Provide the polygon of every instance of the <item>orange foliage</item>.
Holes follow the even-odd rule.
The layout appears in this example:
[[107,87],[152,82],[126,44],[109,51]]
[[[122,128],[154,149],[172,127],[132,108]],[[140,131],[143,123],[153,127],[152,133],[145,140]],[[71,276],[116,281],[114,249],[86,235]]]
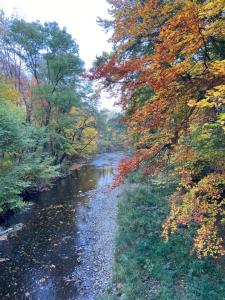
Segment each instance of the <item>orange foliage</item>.
[[193,221],[200,225],[193,243],[198,255],[224,255],[221,233],[224,219],[222,194],[224,162],[224,154],[221,150],[221,144],[225,118],[222,109],[224,102],[224,86],[225,82],[224,53],[220,45],[225,36],[224,12],[224,1],[220,0],[202,1],[180,0],[169,1],[151,0],[142,1],[116,0],[110,0],[113,23],[113,39],[115,50],[105,63],[91,70],[90,77],[100,81],[104,88],[108,89],[120,94],[120,102],[126,113],[126,122],[128,126],[128,133],[132,136],[136,146],[136,154],[130,159],[126,159],[121,163],[116,184],[122,182],[126,175],[138,168],[143,168],[146,174],[154,174],[157,169],[164,169],[171,161],[176,172],[181,178],[179,190],[171,198],[171,212],[164,225],[163,236],[167,239],[170,232],[175,232],[179,224],[187,224]]

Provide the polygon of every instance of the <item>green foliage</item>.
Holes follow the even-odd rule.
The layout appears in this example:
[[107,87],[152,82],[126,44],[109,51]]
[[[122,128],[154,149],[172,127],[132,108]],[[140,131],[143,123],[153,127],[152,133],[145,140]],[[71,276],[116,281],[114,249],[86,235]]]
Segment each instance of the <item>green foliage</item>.
[[191,254],[194,225],[190,225],[190,231],[186,231],[184,227],[179,228],[178,234],[171,237],[168,243],[164,242],[161,236],[162,224],[169,211],[169,204],[166,200],[167,198],[175,188],[177,182],[170,182],[166,181],[165,177],[159,177],[151,180],[145,179],[143,182],[143,175],[134,173],[128,178],[134,183],[122,194],[119,207],[119,230],[116,249],[115,275],[114,279],[118,286],[119,293],[123,295],[123,299],[165,299],[169,300],[182,299],[223,299],[225,291],[224,268],[224,260],[221,260],[219,264],[208,257],[200,260]]
[[48,155],[42,156],[42,149],[41,151],[44,136],[43,131],[41,128],[29,126],[23,123],[24,116],[21,111],[21,110],[7,102],[2,101],[0,104],[0,212],[4,212],[8,209],[22,208],[24,204],[20,195],[24,189],[45,184],[53,177],[57,176],[59,174],[56,167],[52,165],[52,159]]
[[97,127],[99,131],[98,146],[98,151],[101,152],[107,152],[119,150],[123,150],[127,146],[125,132],[126,128],[122,123],[122,117],[123,117],[122,113],[115,112],[111,112],[108,110],[102,110],[98,113],[97,118]]
[[19,148],[23,146],[23,134],[20,130],[19,124],[20,120],[20,118],[19,111],[10,107],[10,106],[3,102],[0,102],[0,148],[2,153],[6,152],[5,151],[9,152],[13,155],[13,152],[18,150]]
[[[74,154],[83,155],[94,152],[97,147],[91,147],[96,141],[90,141],[90,130],[95,131],[95,120],[91,122],[88,126],[82,126],[81,135],[76,134],[80,129],[79,127],[81,122],[80,117],[86,119],[87,115],[89,119],[96,114],[96,104],[98,99],[98,95],[93,89],[91,83],[86,81],[83,75],[84,69],[84,64],[79,56],[77,43],[75,41],[65,28],[61,29],[56,22],[50,22],[42,24],[38,21],[32,22],[27,22],[22,19],[13,18],[4,23],[5,29],[0,34],[2,43],[4,48],[9,55],[9,66],[14,62],[10,58],[17,59],[25,67],[25,71],[20,70],[20,77],[17,71],[11,81],[19,81],[19,86],[20,98],[25,104],[27,112],[26,120],[32,125],[44,128],[43,134],[44,134],[42,149],[52,157],[55,164],[61,164],[71,159]],[[25,76],[25,72],[30,77],[30,80]],[[30,82],[23,83],[24,78]],[[73,114],[74,110],[80,113]],[[15,65],[16,70],[20,67]]]
[[110,54],[104,51],[101,55],[102,56],[96,56],[96,58],[94,62],[93,63],[93,67],[98,67],[104,65],[110,58]]
[[98,113],[96,108],[98,99],[98,95],[93,88],[92,84],[85,79],[84,72],[84,62],[79,58],[78,46],[76,42],[64,27],[62,30],[56,22],[49,22],[42,25],[39,21],[29,22],[14,17],[7,19],[1,12],[1,30],[0,34],[1,50],[0,67],[3,73],[0,77],[0,192],[0,212],[24,206],[20,195],[23,190],[45,185],[54,177],[59,176],[59,171],[68,172],[68,163],[75,158],[95,153],[97,148],[96,142],[98,134],[96,123]]

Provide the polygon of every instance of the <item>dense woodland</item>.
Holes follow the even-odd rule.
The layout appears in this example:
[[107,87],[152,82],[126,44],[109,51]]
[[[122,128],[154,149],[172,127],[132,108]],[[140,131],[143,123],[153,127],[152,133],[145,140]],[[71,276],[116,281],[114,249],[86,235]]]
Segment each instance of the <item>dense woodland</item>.
[[[112,33],[111,40],[114,45],[112,53],[105,53],[97,59],[94,67],[90,73],[90,77],[98,81],[103,88],[120,97],[119,103],[125,112],[124,122],[128,128],[127,134],[134,147],[134,153],[132,157],[124,160],[120,166],[120,173],[114,185],[119,185],[127,176],[134,185],[133,189],[124,194],[119,216],[120,233],[117,248],[117,258],[116,267],[118,280],[123,283],[121,289],[125,299],[155,299],[149,296],[151,286],[149,282],[153,280],[153,292],[159,290],[158,299],[222,299],[224,295],[224,284],[218,278],[223,278],[225,246],[225,202],[224,198],[225,178],[224,168],[225,158],[224,130],[225,120],[225,39],[224,0],[195,0],[162,1],[154,0],[135,1],[127,0],[123,1],[107,0],[111,7],[111,20],[98,20],[106,30]],[[172,287],[171,277],[174,281]]]
[[[86,79],[84,65],[79,56],[79,47],[65,28],[61,29],[56,22],[42,24],[38,21],[30,23],[22,19],[12,18],[6,18],[2,11],[0,18],[0,104],[0,213],[8,210],[22,207],[24,203],[20,195],[24,190],[43,187],[53,178],[64,175],[68,172],[68,165],[75,159],[88,156],[99,151],[110,151],[109,141],[115,133],[123,130],[122,125],[118,125],[113,119],[119,119],[120,113],[111,113],[111,115],[105,111],[98,111],[97,106],[99,98],[99,92],[93,89],[92,83]],[[109,132],[112,126],[114,126],[115,132]],[[103,145],[98,145],[99,139]]]

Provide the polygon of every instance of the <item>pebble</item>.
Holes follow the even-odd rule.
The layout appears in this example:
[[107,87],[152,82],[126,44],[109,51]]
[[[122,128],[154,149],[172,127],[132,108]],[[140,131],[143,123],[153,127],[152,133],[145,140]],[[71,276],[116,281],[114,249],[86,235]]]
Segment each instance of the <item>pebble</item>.
[[76,259],[80,263],[76,269],[73,277],[78,285],[78,292],[79,296],[75,300],[95,299],[99,296],[106,294],[108,290],[112,288],[112,279],[113,273],[112,269],[114,257],[115,244],[115,240],[117,229],[117,205],[119,200],[118,197],[121,191],[121,187],[111,191],[108,190],[107,183],[106,185],[88,193],[89,202],[85,210],[83,209],[77,211],[78,223],[83,224],[86,229],[78,228],[78,241],[83,245],[76,248],[80,256]]

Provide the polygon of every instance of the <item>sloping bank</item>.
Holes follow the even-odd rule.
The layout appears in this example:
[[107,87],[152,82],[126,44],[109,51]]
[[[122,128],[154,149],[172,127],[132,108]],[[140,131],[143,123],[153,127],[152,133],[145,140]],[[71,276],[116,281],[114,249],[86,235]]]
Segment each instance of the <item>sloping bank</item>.
[[117,239],[115,264],[114,269],[114,280],[117,287],[117,293],[109,296],[103,299],[143,300],[141,299],[193,299],[191,300],[200,299],[225,299],[225,275],[224,260],[217,261],[207,258],[201,260],[197,259],[195,255],[191,255],[191,236],[184,228],[180,228],[179,233],[171,237],[169,243],[164,243],[161,237],[162,224],[168,212],[168,208],[167,197],[175,187],[175,183],[158,180],[147,181],[141,176],[136,174],[130,178],[131,186],[123,192],[120,201],[118,216],[118,223],[119,229]]

